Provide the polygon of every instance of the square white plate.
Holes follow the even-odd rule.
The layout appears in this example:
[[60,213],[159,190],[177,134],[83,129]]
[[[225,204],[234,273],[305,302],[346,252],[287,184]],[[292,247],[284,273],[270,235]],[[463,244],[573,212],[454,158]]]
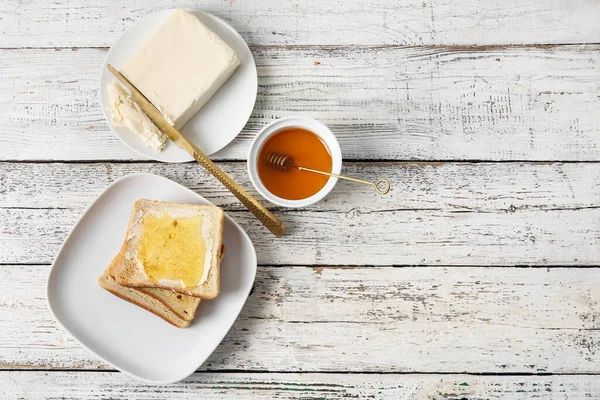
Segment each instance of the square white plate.
[[254,283],[257,265],[256,254],[251,240],[238,224],[225,214],[223,241],[227,250],[221,265],[220,295],[214,300],[202,300],[192,325],[185,329],[176,328],[153,314],[121,299],[101,288],[96,281],[119,250],[124,239],[131,210],[135,201],[141,198],[196,204],[210,204],[202,196],[166,178],[150,174],[132,174],[116,180],[103,192],[81,217],[62,246],[51,268],[47,283],[47,298],[49,309],[58,323],[80,343],[107,363],[124,372],[149,383],[170,383],[178,381],[193,373],[211,354],[229,330],[242,308]]

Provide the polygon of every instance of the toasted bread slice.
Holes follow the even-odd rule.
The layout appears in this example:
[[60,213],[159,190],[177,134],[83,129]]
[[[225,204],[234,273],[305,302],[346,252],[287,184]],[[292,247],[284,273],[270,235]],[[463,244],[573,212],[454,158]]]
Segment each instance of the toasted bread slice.
[[[142,308],[153,313],[173,325],[179,328],[186,328],[190,326],[191,320],[186,320],[181,318],[163,303],[155,298],[136,289],[120,286],[109,273],[110,266],[104,271],[103,275],[99,278],[98,282],[101,287],[117,296]],[[120,257],[118,255],[116,259]]]
[[[201,299],[196,297],[184,295],[164,289],[148,288],[142,288],[138,289],[119,286],[110,274],[110,270],[113,265],[120,263],[124,259],[121,251],[112,261],[98,281],[101,287],[119,297],[153,313],[175,326],[181,328],[185,328],[189,326],[194,318]],[[226,250],[223,244],[220,254],[220,260],[222,260]]]
[[[141,199],[135,203],[130,219],[126,238],[122,252],[124,257],[123,262],[114,265],[111,269],[111,274],[119,285],[137,288],[155,288],[166,289],[190,296],[208,299],[215,298],[219,292],[220,264],[219,260],[222,237],[224,214],[220,207],[204,205],[193,205]],[[189,256],[190,250],[185,246],[200,246],[204,245],[204,257],[200,260],[191,260],[198,265],[197,273],[202,267],[202,275],[197,284],[186,286],[183,279],[178,276],[175,268],[183,268],[184,262],[179,260]],[[166,271],[171,271],[171,276],[156,275],[152,280],[148,274],[147,266],[140,259],[139,255],[151,253],[152,261],[162,269],[162,260],[154,261],[173,250],[178,249],[170,260],[172,267],[167,267]],[[187,224],[192,220],[201,221],[198,226]],[[147,248],[155,245],[161,248]],[[172,225],[160,225],[171,222]],[[172,233],[175,239],[170,239]]]

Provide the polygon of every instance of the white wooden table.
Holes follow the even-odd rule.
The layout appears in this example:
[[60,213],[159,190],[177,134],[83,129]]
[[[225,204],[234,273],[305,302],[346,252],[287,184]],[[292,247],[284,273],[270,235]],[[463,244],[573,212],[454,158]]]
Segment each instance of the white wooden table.
[[[525,398],[579,399],[600,397],[600,4],[595,0],[478,1],[416,0],[329,1],[313,0],[100,1],[0,1],[0,398],[125,399],[270,398],[382,398],[386,399]],[[107,366],[79,346],[55,324],[45,306],[44,284],[51,261],[74,222],[104,187],[120,176],[141,171],[161,174],[195,190],[222,207],[244,227],[256,245],[260,265],[255,287],[237,322],[217,350],[195,374],[180,384],[158,387],[141,384]],[[98,77],[107,48],[134,21],[165,7],[199,8],[220,16],[236,27],[252,47],[259,73],[259,93],[254,113],[239,138],[213,158],[247,188],[251,188],[243,163],[249,142],[264,123],[287,114],[303,114],[328,124],[339,139],[345,159],[344,173],[372,179],[387,176],[394,186],[391,195],[379,198],[372,190],[341,181],[327,200],[313,207],[292,211],[271,208],[288,223],[289,235],[275,241],[239,203],[196,164],[172,165],[149,162],[128,149],[110,132],[98,104]]]

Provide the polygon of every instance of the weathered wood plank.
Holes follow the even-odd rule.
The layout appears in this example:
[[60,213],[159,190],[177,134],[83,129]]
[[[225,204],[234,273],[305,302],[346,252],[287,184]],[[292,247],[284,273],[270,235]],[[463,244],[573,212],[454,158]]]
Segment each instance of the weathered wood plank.
[[[229,212],[230,216],[243,227],[254,243],[260,263],[271,265],[289,264],[294,265],[314,264],[355,265],[597,265],[600,258],[600,207],[590,209],[545,211],[529,210],[510,212],[447,211],[383,209],[366,213],[356,209],[341,212],[287,211],[280,215],[287,226],[287,235],[276,240],[249,211]],[[52,261],[60,246],[83,210],[63,209],[0,209],[0,246],[3,250],[0,254],[0,263],[48,263]]]
[[488,376],[478,377],[467,375],[394,375],[312,374],[197,373],[178,384],[157,387],[133,382],[131,378],[119,373],[105,372],[83,372],[75,374],[66,372],[0,371],[0,394],[3,398],[36,399],[103,399],[109,397],[113,399],[227,399],[231,398],[258,399],[270,398],[285,399],[314,399],[365,398],[398,400],[431,399],[435,400],[450,399],[528,399],[532,398],[573,399],[600,399],[600,385],[597,376]]
[[[133,172],[144,171],[163,174],[197,191],[224,208],[243,226],[255,243],[260,264],[411,265],[598,265],[600,258],[600,184],[596,178],[600,172],[600,163],[546,164],[422,163],[351,164],[344,170],[348,174],[367,178],[388,177],[394,186],[392,193],[384,197],[378,195],[370,188],[342,181],[325,202],[303,210],[276,210],[289,227],[289,234],[277,241],[222,188],[197,165],[127,164],[18,164],[3,163],[0,172],[0,249],[0,263],[50,263],[62,242],[85,208],[113,179]],[[244,163],[225,163],[224,169],[249,189]]]
[[249,43],[261,45],[320,45],[355,44],[372,45],[389,44],[416,45],[441,44],[575,43],[599,42],[600,30],[597,23],[600,10],[598,2],[558,0],[550,2],[523,2],[516,0],[497,2],[464,1],[459,4],[445,0],[391,2],[384,0],[375,0],[368,3],[349,1],[326,3],[316,0],[295,1],[287,0],[264,0],[259,2],[221,1],[215,2],[179,1],[167,4],[163,2],[138,0],[123,3],[116,0],[105,1],[101,6],[79,1],[55,2],[48,0],[33,3],[17,0],[8,0],[1,3],[0,47],[110,46],[122,32],[134,22],[153,12],[171,7],[203,9],[223,18],[233,25]]
[[[383,198],[368,186],[341,181],[324,201],[303,209],[311,211],[331,211],[340,212],[354,210],[368,212],[386,209],[418,210],[501,212],[506,213],[524,210],[573,210],[598,206],[600,202],[600,163],[498,163],[436,162],[348,162],[343,164],[343,173],[373,181],[386,176],[392,183],[392,191]],[[0,163],[0,208],[86,208],[114,180],[132,173],[152,173],[169,178],[197,192],[216,204],[230,211],[245,209],[230,192],[197,164],[126,163]],[[253,195],[259,197],[248,178],[245,162],[218,162],[219,166]],[[279,211],[283,208],[264,202],[270,209]]]
[[[254,290],[236,323],[222,343],[201,369],[206,370],[322,371],[427,372],[519,372],[526,373],[555,372],[596,372],[600,365],[600,307],[599,268],[571,268],[541,269],[473,267],[356,268],[260,267]],[[54,323],[45,305],[44,286],[48,266],[0,266],[0,365],[4,368],[107,368],[104,364],[79,346]]]
[[[254,48],[259,74],[259,93],[254,113],[244,130],[230,146],[215,155],[215,159],[245,159],[249,143],[259,129],[272,119],[292,114],[301,114],[317,118],[330,126],[340,141],[344,156],[351,159],[448,160],[458,159],[505,160],[596,160],[600,150],[600,95],[600,45],[532,48],[338,48]],[[142,158],[123,145],[109,129],[98,105],[98,77],[105,50],[97,49],[74,50],[0,50],[0,106],[4,113],[0,123],[0,160],[134,160]]]

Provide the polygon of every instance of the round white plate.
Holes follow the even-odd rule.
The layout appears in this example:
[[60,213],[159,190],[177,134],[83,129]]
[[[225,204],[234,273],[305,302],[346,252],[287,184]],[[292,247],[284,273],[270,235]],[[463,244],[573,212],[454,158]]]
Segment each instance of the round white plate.
[[[219,18],[204,12],[190,10],[207,26],[216,33],[235,50],[241,63],[231,77],[200,110],[197,114],[190,119],[180,131],[206,154],[211,155],[229,144],[239,133],[248,121],[254,106],[257,94],[257,73],[255,63],[249,48],[241,36],[228,24]],[[100,103],[109,125],[115,134],[129,147],[140,154],[154,160],[166,162],[185,162],[194,160],[191,156],[171,142],[164,151],[159,153],[145,146],[135,134],[127,129],[117,127],[112,123],[108,109],[108,96],[106,86],[115,79],[105,66],[109,63],[119,70],[125,63],[156,29],[158,29],[174,10],[166,10],[152,14],[137,22],[121,35],[109,51],[103,63],[100,80]]]

